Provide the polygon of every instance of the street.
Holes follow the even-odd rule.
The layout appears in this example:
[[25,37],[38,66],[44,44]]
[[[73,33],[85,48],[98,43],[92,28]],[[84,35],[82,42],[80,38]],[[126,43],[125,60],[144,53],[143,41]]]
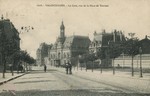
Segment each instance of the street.
[[11,81],[7,83],[0,86],[0,96],[144,96],[142,95],[147,96],[144,94],[136,93],[132,91],[127,89],[123,89],[118,87],[105,84],[88,79],[87,79],[73,75],[68,75],[64,73],[66,72],[61,72],[56,69],[50,69],[45,72],[42,70],[35,70],[21,77]]

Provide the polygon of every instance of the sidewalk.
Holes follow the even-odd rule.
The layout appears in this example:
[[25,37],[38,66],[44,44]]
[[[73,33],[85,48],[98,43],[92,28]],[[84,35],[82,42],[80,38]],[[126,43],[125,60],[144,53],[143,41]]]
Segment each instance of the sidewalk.
[[[150,93],[150,74],[143,74],[143,78],[141,78],[139,77],[139,73],[135,73],[135,76],[133,77],[131,76],[131,72],[118,72],[118,70],[114,76],[112,73],[112,71],[106,71],[108,72],[104,71],[101,75],[100,71],[96,70],[95,69],[92,73],[91,70],[88,70],[87,72],[84,70],[80,71],[82,70],[77,70],[73,68],[72,71],[73,75],[76,76],[87,79],[98,82],[106,84],[112,86],[124,89],[129,90],[133,92],[148,93]],[[55,68],[57,70],[58,70],[65,73],[65,69],[63,68],[58,68],[52,67]]]
[[15,79],[22,76],[26,74],[27,73],[22,73],[16,74],[18,73],[14,72],[14,76],[12,76],[12,73],[5,73],[5,78],[2,78],[3,74],[4,73],[0,73],[0,85],[1,85]]

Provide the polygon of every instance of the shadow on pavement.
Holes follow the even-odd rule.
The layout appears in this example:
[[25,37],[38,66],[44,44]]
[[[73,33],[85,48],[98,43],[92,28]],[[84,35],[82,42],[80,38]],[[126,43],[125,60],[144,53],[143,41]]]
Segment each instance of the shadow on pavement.
[[27,78],[19,78],[22,79],[38,79],[41,78],[39,79],[43,78],[47,78],[45,77],[29,77]]
[[31,80],[33,81],[26,81],[20,82],[16,82],[13,84],[18,84],[29,83],[33,83],[46,82],[55,82],[57,80],[37,80],[39,81],[35,80]]
[[120,93],[104,92],[92,92],[89,90],[52,90],[48,91],[36,90],[33,90],[29,91],[21,91],[15,92],[14,90],[14,94],[15,94],[17,95],[12,95],[12,93],[8,91],[9,92],[4,92],[0,93],[0,96],[150,96],[150,94],[142,93],[144,94],[130,93]]
[[50,73],[57,71],[57,70],[54,69],[50,69],[45,72],[43,71],[45,70],[33,70],[29,73],[31,74],[42,73]]

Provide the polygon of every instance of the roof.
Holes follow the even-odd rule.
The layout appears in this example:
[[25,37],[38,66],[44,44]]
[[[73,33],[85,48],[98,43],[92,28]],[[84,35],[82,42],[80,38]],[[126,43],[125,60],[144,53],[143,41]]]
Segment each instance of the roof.
[[60,29],[65,29],[65,27],[63,23],[63,20],[62,23],[60,27]]
[[20,40],[19,35],[19,33],[12,23],[12,21],[11,23],[9,19],[4,19],[6,20],[1,20],[0,23],[0,29],[3,29],[5,33],[9,39],[12,38],[16,38]]
[[150,40],[148,38],[144,38],[146,39],[143,39],[140,41],[139,42],[142,48],[142,54],[150,54],[150,49],[149,51],[150,47]]
[[64,43],[64,47],[83,47],[81,48],[85,47],[89,47],[90,40],[88,36],[78,36],[77,35],[73,36],[67,37]]
[[102,34],[98,34],[94,36],[94,41],[102,41]]
[[97,41],[100,42],[98,41],[102,42],[102,46],[108,46],[108,42],[113,41],[115,36],[115,43],[116,42],[124,41],[125,39],[124,35],[123,35],[122,31],[118,31],[114,30],[116,31],[110,33],[106,33],[105,31],[100,33],[96,33],[95,31],[94,35],[94,39],[93,42]]
[[98,33],[94,35],[94,40],[92,41],[101,41],[102,42],[102,46],[104,46],[108,45],[108,42],[113,40],[113,34],[111,33]]
[[43,48],[47,48],[51,45],[49,45],[44,42],[45,43],[41,43],[39,49],[42,50]]

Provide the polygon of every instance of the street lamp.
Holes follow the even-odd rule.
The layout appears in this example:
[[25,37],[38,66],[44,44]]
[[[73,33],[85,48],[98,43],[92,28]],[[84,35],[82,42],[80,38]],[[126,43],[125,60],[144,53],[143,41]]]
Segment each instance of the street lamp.
[[87,73],[87,54],[84,55],[84,56],[86,68],[85,69]]
[[[115,59],[114,56],[112,57],[113,65],[113,75],[115,75],[115,71],[114,60]],[[115,55],[114,52],[114,45],[112,45],[112,55]]]
[[112,60],[112,65],[113,71],[113,75],[115,75],[115,70],[114,61],[115,57],[114,46],[114,42],[108,42],[109,53]]
[[142,48],[140,46],[139,50],[140,56],[140,77],[143,77],[142,72]]
[[[131,33],[133,32],[127,34],[131,37],[132,43],[132,49],[131,50],[133,51],[133,45],[134,41],[133,41],[135,33]],[[134,70],[133,66],[134,68],[133,64],[133,60],[134,56],[132,51],[132,55],[131,53],[132,57],[132,61],[131,63],[132,69],[132,76],[134,76]]]

